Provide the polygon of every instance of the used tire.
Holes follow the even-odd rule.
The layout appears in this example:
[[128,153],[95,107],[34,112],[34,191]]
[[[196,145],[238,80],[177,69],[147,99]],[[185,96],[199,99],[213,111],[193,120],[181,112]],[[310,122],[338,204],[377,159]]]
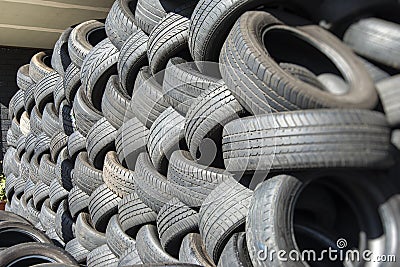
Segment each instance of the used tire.
[[81,245],[89,251],[92,251],[98,247],[102,246],[102,245],[106,244],[106,238],[104,233],[99,232],[92,227],[91,222],[90,215],[87,213],[82,212],[78,216],[76,223],[76,237]]
[[68,50],[68,40],[70,35],[73,28],[73,26],[72,26],[63,31],[63,32],[55,43],[51,59],[51,64],[54,69],[62,76],[64,76],[64,74],[68,66],[70,65],[71,61]]
[[68,191],[59,183],[58,179],[55,179],[51,182],[49,190],[50,205],[53,210],[57,210],[57,208],[63,199],[66,199],[68,196]]
[[246,233],[241,232],[239,233],[235,233],[229,240],[225,246],[224,250],[222,252],[220,259],[218,263],[218,267],[233,267],[231,266],[240,267],[253,267],[251,260],[247,250],[246,239]]
[[118,258],[125,253],[128,249],[132,249],[136,248],[136,241],[131,237],[125,233],[121,227],[118,217],[116,213],[110,220],[107,227],[106,232],[107,245],[114,254]]
[[45,77],[54,71],[51,66],[51,56],[46,52],[39,52],[32,57],[29,66],[29,75],[32,80],[36,83],[37,83]]
[[55,220],[55,228],[56,232],[60,239],[64,241],[66,243],[74,239],[75,233],[74,235],[75,229],[75,224],[72,218],[68,208],[68,200],[64,199],[65,200],[62,200],[57,210]]
[[190,233],[183,238],[181,246],[179,250],[179,261],[183,263],[191,264],[195,264],[200,266],[211,267],[215,266],[215,265],[205,249],[205,247],[200,235],[201,234],[195,233]]
[[59,76],[60,75],[56,72],[54,71],[49,73],[45,76],[37,83],[35,88],[34,95],[36,106],[39,112],[42,114],[46,104],[54,101],[53,93],[55,89]]
[[89,197],[91,197],[77,187],[76,186],[71,189],[71,190],[68,195],[68,203],[70,212],[73,218],[76,218],[80,212],[86,212],[88,209],[89,201]]
[[65,72],[65,75],[63,81],[64,91],[65,97],[69,104],[72,104],[75,96],[77,92],[81,85],[80,72],[80,68],[75,65],[75,64],[71,63],[68,67]]
[[18,88],[19,88],[24,91],[26,91],[34,82],[30,76],[29,75],[29,64],[27,64],[20,67],[17,72],[17,82]]
[[65,251],[69,253],[77,262],[82,264],[86,263],[86,260],[87,256],[90,252],[82,246],[79,242],[77,238],[75,238],[65,244]]
[[89,159],[86,152],[80,152],[77,157],[75,162],[74,171],[74,181],[77,186],[88,195],[92,195],[92,192],[97,188],[104,183],[103,180],[103,174],[102,170],[97,169],[89,163]]
[[75,131],[68,137],[68,141],[67,146],[69,156],[71,159],[75,159],[78,154],[86,149],[86,139],[79,131]]
[[118,263],[118,259],[112,252],[107,245],[106,243],[90,252],[87,256],[87,266],[90,267],[117,267]]
[[396,75],[391,77],[387,79],[382,80],[376,84],[376,87],[382,103],[388,123],[392,126],[400,126],[400,109],[398,89],[398,84],[400,80],[400,75]]
[[40,178],[46,185],[50,186],[50,185],[55,178],[56,180],[56,175],[55,168],[56,170],[56,165],[52,160],[51,162],[50,155],[48,154],[46,154],[42,156],[40,162],[39,169],[38,173]]

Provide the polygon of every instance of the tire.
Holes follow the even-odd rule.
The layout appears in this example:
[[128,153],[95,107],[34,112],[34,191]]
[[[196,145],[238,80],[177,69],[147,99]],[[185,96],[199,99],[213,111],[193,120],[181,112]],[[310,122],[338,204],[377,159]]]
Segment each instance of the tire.
[[[344,37],[344,42],[354,49],[355,52],[367,58],[391,67],[398,69],[400,69],[400,60],[399,47],[400,41],[399,37],[400,33],[400,27],[398,24],[376,18],[365,18],[351,25],[346,31]],[[386,36],[383,39],[382,36]]]
[[33,201],[34,205],[37,210],[40,210],[44,202],[49,196],[49,186],[43,183],[44,182],[40,182],[36,184],[33,195]]
[[38,155],[34,155],[31,160],[30,165],[31,163],[29,174],[29,178],[35,183],[39,182],[39,177],[38,172],[40,165],[39,157]]
[[160,239],[160,243],[167,253],[176,258],[179,256],[179,249],[181,245],[183,239],[187,234],[192,233],[198,233],[199,229],[198,228],[199,217],[197,212],[184,204],[176,198],[174,198],[161,208],[161,209],[157,216],[157,224],[158,234]]
[[133,248],[131,248],[124,252],[119,259],[118,266],[127,266],[138,265],[143,264],[138,254],[136,246]]
[[46,199],[42,206],[39,216],[39,220],[41,225],[45,231],[56,228],[55,227],[55,218],[56,214],[51,208],[49,199]]
[[370,75],[374,82],[375,83],[376,83],[382,80],[390,77],[390,75],[386,72],[376,66],[370,62],[361,57],[359,57],[359,59],[363,64],[367,71]]
[[51,152],[49,151],[50,147],[50,139],[43,131],[41,134],[37,136],[34,151],[35,154],[38,155],[38,160],[40,160],[42,155]]
[[106,243],[90,252],[87,256],[87,266],[90,267],[117,267],[118,263],[118,259],[112,252],[107,245]]
[[55,220],[55,228],[56,232],[60,239],[67,243],[73,239],[74,239],[75,233],[75,224],[68,209],[68,202],[66,199],[62,200],[57,210]]
[[[246,170],[255,170],[264,171],[270,168],[274,171],[301,169],[354,167],[359,168],[384,168],[392,163],[389,155],[390,131],[383,114],[372,111],[360,110],[342,110],[328,109],[326,110],[316,110],[285,112],[274,115],[265,115],[258,117],[240,119],[227,124],[224,128],[222,147],[226,169],[234,172]],[[255,131],[263,136],[262,140],[249,138]],[[262,129],[267,129],[270,137],[266,137]],[[253,156],[256,150],[259,156]],[[372,148],[366,144],[374,144]],[[311,132],[313,137],[309,139]]]
[[29,75],[29,64],[27,64],[20,67],[17,72],[17,78],[16,80],[18,88],[24,91],[25,91],[31,86],[35,83],[34,82]]
[[64,87],[64,78],[60,76],[57,81],[56,86],[55,84],[55,89],[53,93],[54,101],[54,105],[57,113],[59,113],[60,106],[62,102],[65,98]]
[[398,91],[396,86],[400,80],[400,75],[396,75],[391,77],[387,79],[382,80],[376,84],[376,87],[385,112],[386,118],[390,126],[400,126],[400,118],[399,111],[400,113],[399,96]]
[[145,33],[150,34],[155,26],[170,12],[179,14],[189,18],[194,8],[198,1],[187,1],[183,0],[173,1],[153,0],[149,1],[143,0],[139,0],[136,7],[135,15],[135,19],[136,25],[144,31]]
[[136,7],[137,1],[135,0],[118,0],[114,2],[114,4],[109,12],[105,22],[105,29],[108,37],[115,47],[117,47],[119,51],[123,45],[130,35],[137,31],[138,29],[134,21],[134,15]]
[[9,202],[11,201],[15,191],[14,192],[14,187],[18,178],[13,174],[12,173],[8,175],[7,176],[5,186],[5,193],[6,197]]
[[165,252],[162,247],[158,238],[157,232],[157,228],[153,225],[147,224],[142,227],[139,231],[136,238],[138,254],[140,258],[144,264],[165,263],[178,263],[178,259],[174,258]]
[[164,99],[162,92],[162,87],[150,73],[149,67],[143,67],[139,72],[136,79],[134,87],[131,104],[127,111],[126,117],[129,119],[135,117],[143,124],[149,129],[155,120],[163,111],[169,107],[169,105]]
[[212,77],[201,74],[193,62],[188,62],[181,58],[176,57],[170,59],[165,69],[163,84],[163,92],[167,102],[177,110],[180,114],[185,116],[188,110],[198,96],[208,88],[216,86],[218,80]]
[[23,196],[24,194],[25,199],[29,199],[34,196],[33,195],[33,194],[35,186],[34,182],[30,179],[28,178],[25,183],[24,192]]
[[168,162],[173,151],[177,150],[181,148],[183,149],[187,146],[184,143],[184,124],[185,118],[174,110],[172,107],[169,107],[155,120],[149,132],[147,140],[147,149],[151,160],[156,170],[163,174],[167,173],[168,166]]
[[[289,73],[296,78],[315,87],[319,88],[323,90],[326,89],[316,75],[306,68],[297,64],[287,63],[282,62],[279,65],[283,70]],[[323,73],[319,76],[324,75]]]
[[24,97],[25,93],[24,91],[20,89],[15,94],[13,105],[13,110],[14,118],[18,123],[20,122],[20,118],[22,114],[24,111]]
[[217,264],[224,247],[233,233],[243,228],[253,192],[240,184],[233,179],[227,179],[214,189],[206,199],[200,209],[199,215],[200,219],[199,224],[199,230],[208,253]]
[[122,200],[120,198],[109,189],[108,189],[106,185],[101,185],[94,191],[90,197],[89,202],[89,212],[95,229],[99,231],[104,233],[106,229],[108,223],[111,217],[118,212],[118,203]]
[[32,80],[36,83],[39,83],[44,77],[49,75],[51,73],[55,72],[51,66],[51,56],[46,52],[39,52],[32,57],[30,61],[29,68],[29,75]]
[[318,80],[322,83],[326,91],[330,92],[330,93],[339,95],[341,94],[345,94],[349,89],[348,84],[339,76],[334,74],[328,73],[324,73],[326,74],[321,74],[318,76]]
[[101,108],[105,118],[106,118],[111,125],[117,129],[121,127],[124,121],[125,114],[130,102],[130,98],[121,90],[119,82],[117,75],[112,75],[108,81],[106,87],[102,100]]
[[[39,217],[40,211],[38,210],[34,207],[33,198],[31,198],[28,202],[27,204],[26,213],[25,212],[26,217],[30,222],[33,225],[37,225],[39,222],[40,224]],[[13,204],[13,203],[14,202],[10,203]],[[19,204],[17,203],[16,203],[17,205]],[[20,212],[19,210],[18,212]]]
[[89,20],[78,25],[71,31],[68,42],[68,50],[71,60],[77,67],[81,67],[85,58],[93,47],[102,40],[107,37],[104,28],[104,24],[96,20]]
[[26,137],[23,135],[18,139],[16,149],[17,149],[16,154],[17,152],[17,156],[18,158],[19,156],[20,160],[25,152],[25,141]]
[[41,157],[38,174],[43,183],[49,186],[52,182],[52,181],[56,179],[56,173],[55,168],[56,170],[56,164],[50,159],[50,155],[46,154]]
[[78,154],[86,149],[86,139],[79,131],[75,131],[68,137],[68,141],[67,146],[69,157],[72,159],[76,159],[76,157]]
[[[27,88],[24,93],[24,106],[26,111],[30,114],[35,105],[34,92],[36,88],[36,84],[33,84]],[[10,104],[11,106],[11,101]]]
[[86,260],[87,256],[90,252],[83,247],[76,238],[74,238],[65,245],[65,251],[69,253],[78,263],[82,264],[86,263]]
[[106,118],[103,118],[96,122],[92,127],[88,133],[87,138],[87,142],[86,147],[88,152],[89,162],[95,167],[99,169],[103,169],[104,161],[105,156],[108,151],[115,151],[115,139],[117,132],[115,128],[108,122]]
[[31,113],[30,120],[31,131],[35,136],[39,136],[42,132],[42,114],[38,109],[36,106],[34,106]]
[[119,257],[124,254],[125,251],[136,248],[136,241],[122,230],[118,217],[116,213],[110,220],[107,227],[106,232],[107,245],[117,258],[121,258]]
[[[217,88],[203,92],[194,102],[188,111],[185,122],[185,138],[189,148],[189,150],[193,158],[198,160],[205,165],[209,165],[215,163],[211,165],[221,165],[222,155],[220,149],[222,141],[222,130],[224,125],[233,120],[245,115],[246,113],[244,109],[224,84],[220,84]],[[216,147],[215,155],[202,155],[200,150],[202,145],[206,145],[205,139],[209,139],[213,141]],[[214,156],[214,158],[210,158],[210,156]]]
[[236,233],[230,238],[222,252],[220,259],[218,263],[218,267],[229,267],[233,266],[238,267],[253,267],[251,260],[247,250],[246,241],[246,233],[242,232],[240,233]]
[[102,245],[106,244],[106,238],[104,233],[99,232],[92,227],[91,222],[90,215],[86,213],[82,212],[78,216],[76,223],[76,237],[78,241],[83,247],[89,251],[92,251],[98,247],[102,246]]
[[56,166],[56,177],[60,185],[68,191],[69,191],[73,188],[72,174],[74,166],[74,163],[69,159],[68,154],[66,147],[61,150],[57,159]]
[[82,66],[81,73],[81,79],[84,90],[86,95],[89,100],[97,110],[101,111],[101,107],[102,97],[104,93],[106,86],[107,82],[111,75],[117,74],[117,63],[119,55],[118,49],[112,44],[108,38],[106,38],[94,47],[90,52],[85,59]]
[[20,129],[23,135],[25,136],[29,134],[30,132],[30,119],[29,114],[25,111],[24,111],[21,116],[20,119]]
[[400,130],[395,130],[392,132],[392,136],[391,141],[394,146],[395,144],[395,146],[399,151],[400,149]]
[[141,201],[139,197],[134,193],[124,197],[118,204],[118,215],[122,230],[131,236],[135,237],[140,227],[146,224],[151,224],[156,222],[157,214]]
[[169,183],[164,176],[157,171],[152,164],[150,159],[147,153],[141,153],[138,157],[135,170],[136,174],[136,178],[135,191],[137,195],[142,201],[146,205],[154,211],[157,212],[173,197],[170,193],[169,187]]
[[31,223],[28,221],[24,218],[14,213],[7,211],[2,211],[4,210],[0,211],[0,222],[17,222],[24,223],[29,225]]
[[34,92],[34,96],[37,109],[42,114],[45,107],[47,103],[51,103],[54,102],[53,92],[55,91],[56,86],[58,79],[61,76],[56,72],[51,72],[41,79],[37,84]]
[[2,237],[1,242],[1,248],[8,248],[21,243],[35,242],[42,243],[51,243],[50,239],[43,233],[34,228],[33,226],[24,222],[18,222],[4,221],[0,223],[0,236]]
[[126,94],[130,96],[132,95],[133,87],[136,78],[141,68],[148,65],[147,50],[148,37],[142,30],[138,29],[134,32],[133,32],[126,41],[122,47],[121,47],[117,66],[119,79],[122,89]]
[[121,164],[131,170],[135,169],[136,162],[138,157],[141,152],[146,152],[146,144],[147,138],[149,131],[137,118],[133,118],[124,122],[121,127],[118,131],[115,141],[117,155]]
[[[263,114],[267,113],[301,109],[309,109],[326,107],[370,109],[374,108],[377,102],[377,97],[372,80],[368,73],[351,50],[332,35],[318,27],[312,26],[305,26],[296,28],[282,25],[280,21],[265,12],[246,12],[235,24],[221,52],[220,60],[221,64],[221,74],[226,84],[240,103],[248,111],[253,114]],[[284,62],[288,54],[280,51],[283,46],[277,42],[285,36],[286,40],[294,39],[290,42],[286,41],[285,51],[291,50],[291,45],[296,43],[296,49],[292,49],[291,62],[298,65],[303,65],[316,74],[328,72],[344,73],[345,79],[349,84],[349,93],[342,95],[335,95],[317,88],[296,78],[283,70],[268,53],[273,53],[275,57]],[[317,57],[319,60],[304,62],[298,56],[308,52],[308,58]],[[274,41],[269,42],[267,48],[263,45],[261,39],[261,35]],[[271,69],[271,71],[254,72],[259,68],[266,69]],[[259,63],[253,64],[256,57]],[[311,51],[310,46],[315,47],[315,50]],[[238,49],[243,46],[247,49]],[[325,45],[327,49],[321,50]],[[321,57],[322,52],[325,58]],[[321,64],[324,60],[326,64]]]
[[179,56],[184,57],[190,60],[187,42],[188,38],[189,19],[175,13],[167,13],[152,30],[148,42],[147,51],[150,69],[153,75],[155,75],[166,67],[169,59],[175,56]]
[[68,200],[69,210],[73,218],[75,218],[82,212],[86,212],[88,211],[89,199],[89,195],[88,195],[77,187],[75,187],[77,186],[73,187],[69,193],[68,198]]
[[65,97],[69,104],[72,104],[76,94],[81,85],[80,72],[80,68],[75,65],[75,64],[71,63],[66,70],[63,82],[64,90]]
[[0,252],[0,266],[21,266],[17,264],[21,264],[23,266],[30,266],[30,260],[34,264],[38,262],[44,262],[61,263],[69,265],[76,266],[77,262],[67,253],[63,250],[51,244],[29,243],[22,244],[16,245],[8,249],[4,250]]
[[53,210],[57,210],[57,208],[63,199],[66,199],[68,196],[68,191],[64,189],[57,179],[55,179],[51,182],[49,190],[50,205]]
[[117,157],[117,153],[113,151],[109,151],[106,155],[104,163],[103,172],[103,176],[104,182],[110,190],[123,199],[124,196],[135,192],[135,185],[134,183],[135,179],[135,175],[134,171],[124,168],[119,161]]
[[35,135],[31,132],[26,136],[25,141],[25,154],[28,160],[32,160],[31,159],[33,155],[34,149],[36,143],[36,139]]
[[88,156],[86,152],[80,152],[77,157],[75,162],[74,171],[74,181],[77,186],[84,192],[89,195],[91,195],[94,190],[103,184],[104,184],[103,179],[103,174],[102,170],[97,169],[90,164],[89,161]]
[[208,195],[224,180],[232,178],[231,174],[224,170],[211,167],[207,167],[197,163],[191,157],[189,152],[180,150],[172,153],[169,164],[167,179],[171,182],[170,189],[171,193],[181,201],[190,207],[200,207]]
[[14,147],[15,148],[17,144],[16,145],[17,141],[14,135],[11,130],[12,129],[8,129],[7,132],[7,146],[12,147]]
[[50,147],[51,157],[53,161],[56,161],[61,150],[67,145],[68,141],[68,136],[62,131],[57,131],[52,137],[50,141]]
[[205,249],[204,244],[202,241],[200,234],[194,233],[190,233],[183,238],[181,246],[179,250],[179,261],[183,263],[191,264],[195,264],[200,266],[211,267],[215,265],[212,260],[207,253]]
[[75,119],[73,113],[72,107],[70,106],[66,100],[63,100],[61,104],[58,117],[59,121],[59,128],[68,136],[69,136],[76,130]]
[[13,135],[15,139],[15,147],[16,147],[18,140],[22,135],[21,128],[20,130],[20,125],[16,118],[14,116],[14,118],[11,122],[11,128],[10,128]]
[[71,63],[71,58],[69,57],[68,46],[68,40],[73,28],[73,26],[72,26],[63,31],[56,43],[55,43],[51,60],[51,64],[56,71],[63,77],[67,68]]
[[95,123],[102,118],[102,114],[94,108],[92,104],[90,104],[81,87],[78,91],[75,97],[73,104],[73,109],[75,117],[75,121],[77,129],[82,135],[86,137],[88,132]]

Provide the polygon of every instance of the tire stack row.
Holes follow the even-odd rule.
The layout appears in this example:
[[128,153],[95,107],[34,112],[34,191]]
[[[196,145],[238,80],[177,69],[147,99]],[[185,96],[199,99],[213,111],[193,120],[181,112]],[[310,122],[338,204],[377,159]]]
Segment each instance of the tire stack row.
[[[11,100],[9,108],[12,123],[7,135],[8,149],[3,163],[6,176],[7,209],[22,216],[80,263],[89,266],[125,266],[147,264],[218,266],[298,266],[290,262],[259,258],[260,251],[319,249],[319,245],[337,248],[336,240],[345,239],[349,248],[368,249],[388,255],[399,255],[400,207],[398,173],[400,112],[398,103],[399,69],[399,25],[374,18],[364,19],[350,25],[347,19],[330,21],[331,32],[311,23],[323,24],[315,15],[317,7],[300,3],[302,12],[291,13],[263,5],[254,0],[240,1],[202,0],[198,1],[116,0],[105,21],[90,20],[65,30],[57,42],[52,53],[40,52],[18,71],[17,82],[20,89]],[[373,37],[381,36],[390,27],[384,44],[375,43]],[[357,13],[389,2],[371,5],[368,1]],[[293,0],[284,4],[293,7],[300,4]],[[339,33],[344,24],[347,28],[344,34]]]

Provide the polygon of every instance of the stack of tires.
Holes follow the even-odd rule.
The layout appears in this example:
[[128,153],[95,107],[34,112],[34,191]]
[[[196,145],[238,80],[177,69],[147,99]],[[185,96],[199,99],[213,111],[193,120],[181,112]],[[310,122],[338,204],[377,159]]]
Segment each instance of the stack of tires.
[[[12,123],[7,135],[8,148],[3,165],[6,176],[7,209],[25,218],[53,243],[62,248],[80,264],[90,266],[126,266],[146,264],[153,266],[321,266],[319,262],[301,259],[280,260],[269,256],[269,251],[299,252],[309,249],[319,252],[329,247],[343,251],[352,249],[369,250],[376,254],[400,256],[400,189],[399,185],[400,109],[398,88],[400,84],[400,28],[392,11],[400,9],[398,1],[341,1],[326,5],[313,5],[294,0],[276,1],[271,5],[255,0],[177,0],[116,0],[105,20],[90,20],[65,30],[55,45],[52,53],[40,52],[18,71],[17,82],[20,89],[11,100],[9,110]],[[9,253],[12,247],[0,252],[0,262],[7,266],[24,257],[24,253]],[[33,250],[45,260],[45,252]],[[395,22],[378,19],[385,16]],[[332,264],[327,257],[323,264]]]

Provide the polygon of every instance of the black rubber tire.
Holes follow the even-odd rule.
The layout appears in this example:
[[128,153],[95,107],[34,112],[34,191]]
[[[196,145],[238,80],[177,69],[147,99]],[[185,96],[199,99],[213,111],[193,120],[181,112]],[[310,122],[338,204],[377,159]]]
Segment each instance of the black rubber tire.
[[400,75],[396,75],[391,77],[387,79],[382,80],[376,84],[376,86],[383,108],[385,112],[386,118],[389,124],[394,127],[400,125],[400,107],[399,100],[400,102],[398,91],[398,84],[400,80]]
[[167,253],[176,258],[179,256],[179,249],[181,245],[183,239],[187,234],[192,233],[198,233],[199,231],[198,227],[199,217],[197,212],[186,205],[176,198],[173,198],[166,204],[162,207],[157,216],[157,224],[158,234],[160,239],[160,243]]
[[158,237],[157,230],[156,226],[148,224],[140,228],[136,237],[137,246],[138,254],[140,258],[144,264],[159,263],[178,263],[178,260],[165,252],[161,245],[160,241]]
[[171,183],[170,189],[172,194],[190,207],[200,207],[208,195],[223,181],[232,177],[232,175],[224,170],[211,167],[207,167],[197,163],[191,157],[189,152],[180,150],[172,153],[169,163],[167,178]]
[[30,86],[34,84],[34,82],[29,75],[29,64],[27,64],[20,67],[17,72],[17,76],[16,80],[18,88],[24,91],[26,91]]
[[207,89],[216,86],[218,80],[210,76],[201,74],[193,62],[188,62],[181,58],[176,57],[170,59],[165,69],[163,84],[163,90],[164,96],[168,103],[176,109],[180,114],[185,115],[190,107],[198,96]]
[[45,231],[56,228],[55,227],[55,218],[56,214],[51,208],[49,199],[46,199],[42,206],[39,216],[39,220],[41,225]]
[[46,52],[39,52],[33,56],[32,57],[30,61],[29,68],[29,75],[32,80],[36,83],[39,83],[44,77],[49,75],[50,73],[55,72],[51,66],[51,55],[50,55]]
[[90,252],[87,256],[87,266],[90,267],[117,267],[118,263],[118,259],[112,252],[107,245],[106,243]]
[[147,150],[151,160],[156,170],[163,174],[167,173],[169,159],[173,151],[181,149],[185,149],[186,145],[184,143],[184,130],[185,118],[177,112],[171,107],[169,107],[155,120],[149,132],[147,140]]
[[0,266],[29,266],[29,259],[35,263],[43,263],[48,262],[57,263],[61,263],[74,266],[77,266],[77,262],[73,258],[72,256],[67,253],[63,250],[51,244],[29,243],[22,244],[16,245],[8,249],[4,250],[0,252]]
[[75,119],[73,113],[72,107],[70,106],[66,100],[63,100],[60,106],[58,118],[59,120],[59,128],[68,136],[69,136],[76,130]]
[[85,58],[92,48],[98,43],[106,37],[105,29],[104,28],[104,24],[96,20],[89,20],[78,25],[71,31],[68,42],[68,50],[71,60],[77,67],[81,67]]
[[117,130],[108,122],[106,118],[103,118],[96,122],[92,127],[88,133],[87,138],[87,142],[86,147],[88,152],[89,162],[95,167],[99,169],[103,169],[104,161],[105,156],[108,151],[115,151],[115,138],[117,134]]
[[13,112],[14,116],[10,119],[15,119],[18,123],[20,122],[20,118],[22,114],[24,111],[24,98],[25,92],[21,89],[17,91],[14,96],[13,107]]
[[121,227],[118,217],[116,213],[110,220],[107,227],[106,232],[107,245],[117,258],[119,258],[129,249],[135,249],[136,247],[136,241],[131,237],[125,233]]
[[35,185],[35,187],[33,195],[33,201],[34,205],[37,210],[40,210],[42,206],[44,201],[49,197],[49,186],[44,183],[40,181],[40,182]]
[[61,239],[66,243],[74,239],[75,233],[75,224],[72,218],[68,208],[68,200],[65,199],[61,201],[61,202],[57,209],[55,220],[55,228],[56,232],[60,239]]
[[59,184],[58,180],[53,180],[50,185],[49,194],[49,198],[50,198],[49,202],[52,210],[56,211],[58,207],[62,200],[67,198],[68,196],[68,191],[64,189],[60,183]]
[[136,79],[134,87],[134,92],[132,96],[132,100],[127,110],[126,119],[130,119],[135,117],[141,122],[149,129],[155,120],[169,105],[164,99],[162,92],[162,87],[150,73],[149,67],[143,67],[139,72]]
[[181,246],[179,250],[179,261],[183,263],[191,264],[195,264],[200,266],[211,267],[215,266],[212,260],[207,253],[203,242],[199,233],[190,233],[183,238]]
[[152,223],[156,223],[157,214],[141,201],[139,197],[134,193],[124,197],[118,204],[118,215],[121,226],[123,231],[129,234],[130,236],[135,237],[140,227],[146,224]]
[[55,170],[56,168],[56,164],[50,159],[50,155],[48,154],[46,154],[41,157],[38,173],[41,180],[44,183],[49,186],[54,179],[56,179],[56,174]]
[[65,244],[65,251],[69,253],[78,263],[82,264],[86,263],[86,258],[87,256],[90,252],[82,246],[79,242],[77,238],[75,238]]
[[125,93],[130,96],[132,95],[133,87],[137,75],[140,69],[148,64],[147,50],[148,37],[142,30],[138,29],[132,33],[121,48],[117,66],[118,68],[118,74],[120,83]]
[[68,200],[69,210],[71,214],[72,217],[75,218],[82,212],[86,212],[88,211],[89,199],[89,195],[84,192],[77,187],[76,186],[71,189],[71,190],[68,195]]
[[89,202],[89,212],[95,229],[99,231],[104,233],[106,229],[108,223],[111,217],[118,212],[118,204],[122,199],[115,194],[103,184],[94,191],[90,197]]
[[242,232],[239,233],[235,233],[229,240],[225,246],[224,250],[222,252],[220,259],[218,263],[218,267],[252,267],[251,259],[248,253],[246,241],[246,233]]
[[[346,110],[326,109],[324,110],[313,110],[284,112],[273,115],[265,115],[240,119],[227,124],[224,128],[222,147],[226,169],[233,172],[247,170],[254,170],[265,171],[270,169],[275,171],[301,169],[353,167],[360,168],[372,168],[377,169],[384,168],[391,164],[391,159],[389,153],[390,131],[383,113],[365,110]],[[253,136],[256,131],[261,138]],[[268,137],[264,134],[267,133],[261,129],[267,129]],[[254,154],[256,150],[258,155]]]
[[188,37],[189,19],[175,13],[167,13],[152,30],[148,40],[147,51],[149,62],[150,70],[154,76],[155,75],[166,67],[169,59],[179,55],[188,59],[190,59],[187,41]]
[[134,15],[136,7],[137,0],[116,0],[108,14],[105,23],[105,29],[108,37],[115,47],[121,50],[121,48],[132,33],[133,34],[138,29],[134,21]]
[[[400,53],[398,52],[400,47],[400,41],[399,37],[400,33],[400,27],[398,24],[376,18],[365,18],[367,19],[362,19],[351,25],[346,31],[344,37],[344,42],[350,46],[357,53],[365,57],[394,68],[400,69]],[[386,36],[383,39],[382,36]]]
[[[35,105],[34,92],[36,88],[36,84],[33,84],[25,90],[24,95],[24,106],[26,111],[27,111],[30,115],[32,110]],[[11,103],[10,101],[10,105],[11,107]]]
[[170,192],[169,187],[169,183],[164,176],[157,171],[152,164],[148,154],[144,152],[140,154],[137,160],[135,171],[136,173],[135,187],[135,191],[138,196],[142,201],[142,202],[154,211],[157,212],[173,197]]
[[81,85],[80,74],[80,68],[75,65],[75,64],[71,63],[68,67],[65,72],[65,75],[63,81],[64,91],[65,97],[69,104],[72,104],[76,94]]
[[16,214],[8,211],[2,211],[4,210],[0,211],[0,222],[5,222],[3,221],[10,222],[17,222],[24,223],[29,225],[31,223],[23,217]]
[[134,170],[136,164],[137,158],[139,154],[146,151],[146,146],[147,138],[149,131],[137,118],[133,118],[124,122],[121,127],[118,131],[115,141],[116,151],[120,162],[130,170]]
[[104,183],[103,180],[103,174],[102,170],[97,169],[89,163],[89,159],[86,152],[80,152],[77,157],[75,162],[74,171],[74,181],[77,186],[88,195],[92,195],[92,192],[97,188]]
[[31,225],[24,222],[1,221],[0,224],[0,235],[1,239],[0,246],[5,249],[21,243],[35,242],[42,243],[51,243],[50,239],[42,232],[36,229]]
[[75,159],[78,154],[86,149],[86,139],[79,131],[75,131],[68,137],[68,141],[67,146],[69,156],[71,159]]
[[76,221],[76,237],[82,246],[89,251],[92,251],[98,247],[102,246],[102,245],[106,244],[106,238],[104,233],[99,232],[92,227],[91,222],[90,215],[87,213],[82,212],[78,216],[77,220]]
[[68,136],[62,131],[57,131],[52,137],[50,141],[50,150],[52,161],[56,161],[58,157],[59,154],[63,148],[65,148],[68,142]]
[[130,97],[123,92],[120,85],[119,80],[117,75],[112,75],[108,81],[106,87],[102,100],[101,108],[104,116],[109,122],[112,126],[118,129],[122,126],[124,120],[125,114],[130,102]]
[[178,1],[152,0],[151,1],[145,0],[138,0],[135,13],[135,22],[145,33],[150,34],[155,26],[170,12],[179,14],[183,16],[190,17],[193,10],[198,1],[197,0],[193,1],[178,0]]
[[[328,107],[373,109],[377,103],[377,96],[372,80],[362,64],[351,50],[332,35],[316,26],[305,26],[296,28],[283,25],[273,16],[265,12],[247,12],[236,22],[222,49],[220,59],[220,68],[222,76],[226,84],[240,103],[252,114],[263,114],[271,112]],[[347,94],[337,95],[324,91],[298,79],[281,68],[275,60],[287,62],[286,57],[290,58],[292,64],[303,65],[316,74],[334,71],[343,74],[345,79],[349,84],[350,89]],[[316,56],[319,60],[303,62],[299,57],[305,53],[309,53],[307,59]],[[262,38],[271,39],[275,42],[268,42],[268,49],[263,44]],[[279,42],[285,34],[285,45]],[[259,69],[271,69],[271,71],[255,71]],[[294,43],[297,49],[290,49]],[[293,51],[289,56],[288,50]],[[283,47],[286,52],[280,51]],[[247,47],[241,50],[240,47]],[[274,58],[268,54],[273,54]]]
[[48,74],[36,84],[34,95],[36,106],[39,112],[42,114],[46,104],[54,102],[53,92],[54,92],[58,79],[60,76],[58,73],[53,71]]
[[74,26],[70,26],[72,27],[69,27],[65,30],[63,32],[55,43],[52,55],[51,62],[52,67],[63,77],[67,68],[71,63],[71,58],[69,57],[68,46],[68,40],[72,30]]
[[81,79],[84,90],[86,95],[89,100],[97,110],[101,111],[101,107],[102,97],[104,93],[106,86],[107,82],[111,75],[117,74],[117,63],[119,55],[118,49],[112,44],[108,38],[106,38],[94,47],[90,52],[85,59],[82,66],[81,73]]
[[88,132],[95,123],[102,118],[101,112],[97,111],[93,106],[88,100],[84,92],[82,86],[78,91],[75,97],[73,104],[73,109],[75,117],[75,121],[77,129],[82,135],[86,137]]
[[55,84],[55,89],[53,93],[54,101],[54,105],[56,109],[56,110],[58,114],[61,103],[65,98],[64,87],[64,78],[61,76],[60,76],[57,81],[56,86]]
[[31,111],[30,120],[31,131],[35,136],[39,136],[42,132],[42,114],[35,105]]
[[247,213],[252,198],[253,192],[240,184],[233,179],[227,179],[212,191],[206,199],[200,209],[199,215],[200,219],[199,224],[199,230],[208,253],[216,263],[217,263],[224,247],[233,233],[244,227]]
[[59,154],[56,164],[56,177],[58,181],[62,187],[69,191],[72,189],[73,185],[73,179],[72,175],[74,166],[74,162],[69,159],[68,152],[66,147],[64,147]]

